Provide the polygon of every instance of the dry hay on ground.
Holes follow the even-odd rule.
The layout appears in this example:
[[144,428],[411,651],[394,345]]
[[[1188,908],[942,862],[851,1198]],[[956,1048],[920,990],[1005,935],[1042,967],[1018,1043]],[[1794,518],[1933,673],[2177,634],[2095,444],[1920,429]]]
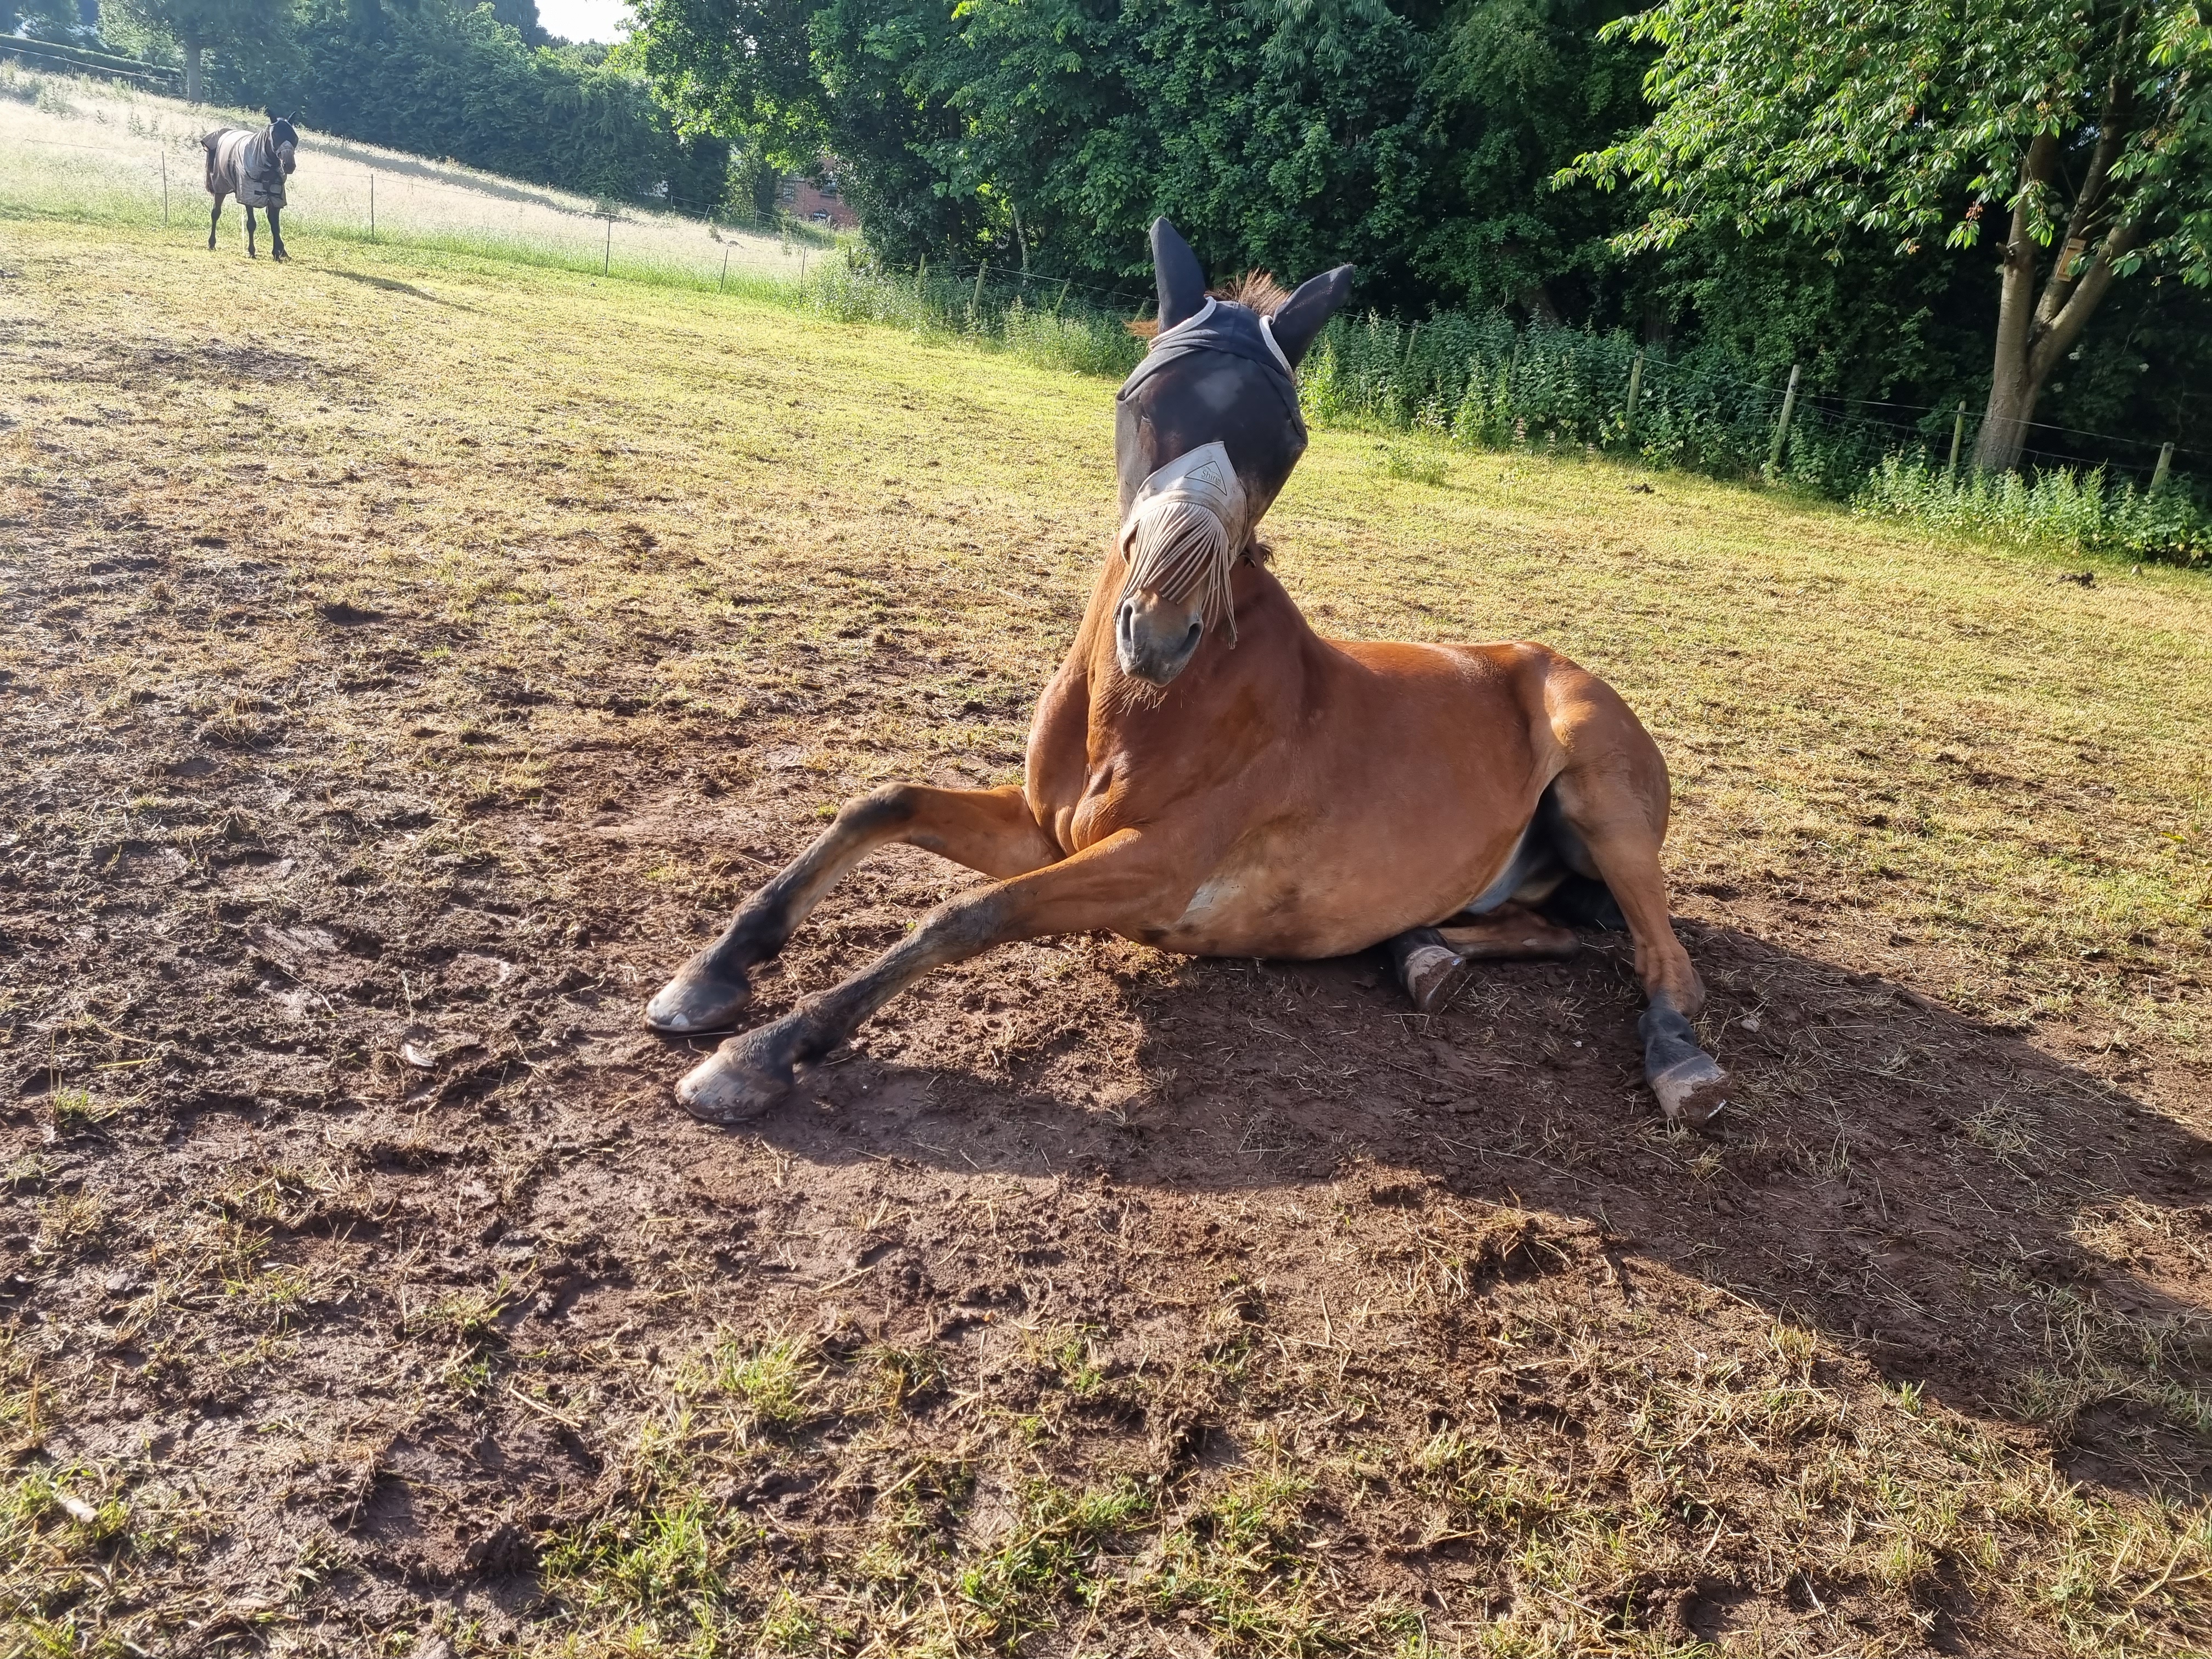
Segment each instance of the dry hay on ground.
[[[1543,634],[1614,678],[1650,716],[1683,781],[1677,908],[1715,997],[1707,1032],[1744,1087],[1717,1141],[1665,1137],[1638,1085],[1626,950],[1487,973],[1444,1015],[1413,1018],[1371,963],[1187,963],[1103,939],[1007,949],[908,996],[750,1134],[695,1126],[668,1099],[686,1056],[640,1030],[641,997],[842,796],[883,776],[1012,777],[1029,701],[1073,622],[1107,514],[1105,386],[710,301],[301,246],[281,331],[234,332],[270,272],[36,225],[8,253],[11,381],[0,412],[0,1020],[4,1601],[13,1643],[91,1652],[1498,1653],[2188,1651],[2209,1641],[2208,1460],[2203,842],[2204,592],[2181,577],[2056,589],[2045,568],[1674,478],[1632,497],[1609,467],[1458,458],[1441,490],[1377,479],[1364,439],[1324,434],[1275,527],[1291,585],[1347,630]],[[763,1018],[870,955],[963,877],[902,852],[854,878],[763,984]]]

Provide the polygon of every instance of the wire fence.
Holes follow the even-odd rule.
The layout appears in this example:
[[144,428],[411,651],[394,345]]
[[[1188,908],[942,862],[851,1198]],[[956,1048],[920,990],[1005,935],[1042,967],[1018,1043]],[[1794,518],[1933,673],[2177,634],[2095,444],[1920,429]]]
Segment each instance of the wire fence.
[[[289,243],[310,246],[316,236],[440,249],[620,277],[712,288],[763,277],[797,279],[838,244],[836,235],[792,217],[725,211],[712,220],[541,188],[303,134],[298,170],[288,179],[284,227]],[[23,147],[32,165],[9,167],[0,179],[0,200],[77,217],[222,229],[242,239],[242,216],[233,205],[220,228],[210,226],[210,199],[204,188],[204,155],[196,133],[126,131],[94,141],[55,139],[10,132],[6,106],[0,104],[0,148]]]

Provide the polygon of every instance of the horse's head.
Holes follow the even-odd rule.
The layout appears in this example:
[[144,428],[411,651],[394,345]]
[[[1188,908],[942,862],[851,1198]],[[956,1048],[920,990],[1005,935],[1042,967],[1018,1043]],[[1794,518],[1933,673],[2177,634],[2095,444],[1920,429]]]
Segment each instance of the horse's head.
[[1234,641],[1228,574],[1307,445],[1292,372],[1348,291],[1354,271],[1348,264],[1310,279],[1285,298],[1279,291],[1209,295],[1197,256],[1164,216],[1151,229],[1160,307],[1158,331],[1146,360],[1127,380],[1117,398],[1115,444],[1121,518],[1119,547],[1130,572],[1115,610],[1115,650],[1123,672],[1164,686],[1187,665],[1212,623],[1224,623]]
[[270,140],[279,157],[283,173],[288,175],[295,171],[298,136],[291,120],[284,118],[274,118],[269,130]]

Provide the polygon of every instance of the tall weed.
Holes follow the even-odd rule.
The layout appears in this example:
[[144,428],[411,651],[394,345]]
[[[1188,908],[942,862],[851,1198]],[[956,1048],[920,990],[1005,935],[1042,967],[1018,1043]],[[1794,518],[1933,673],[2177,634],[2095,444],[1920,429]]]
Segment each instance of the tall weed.
[[2032,475],[1966,471],[1956,476],[1915,454],[1886,456],[1869,473],[1851,502],[1856,512],[1899,517],[1933,529],[1981,534],[2002,540],[2165,560],[2196,567],[2212,564],[2212,518],[2186,489],[2171,485],[2154,491],[2108,480],[2102,467],[2087,472],[2051,467]]
[[1120,378],[1135,366],[1144,349],[1118,314],[1074,301],[1054,284],[973,276],[889,270],[857,256],[844,261],[828,260],[802,284],[798,301],[803,307],[841,321],[882,323],[929,336],[965,339],[1011,352],[1038,366]]

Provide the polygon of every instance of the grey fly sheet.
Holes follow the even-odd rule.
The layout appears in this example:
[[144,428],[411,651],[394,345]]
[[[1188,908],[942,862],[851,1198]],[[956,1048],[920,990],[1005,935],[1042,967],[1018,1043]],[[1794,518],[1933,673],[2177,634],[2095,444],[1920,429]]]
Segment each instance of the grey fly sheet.
[[206,183],[210,194],[234,196],[242,208],[282,208],[286,204],[285,167],[272,127],[257,132],[226,128],[206,135],[202,141],[207,153]]
[[213,198],[209,242],[210,251],[216,246],[216,231],[225,196],[234,196],[246,212],[247,250],[251,257],[255,252],[255,209],[268,211],[274,258],[287,257],[280,229],[280,214],[286,203],[286,177],[294,170],[297,134],[290,121],[280,118],[258,132],[226,127],[206,134],[201,141],[206,154],[205,185]]

